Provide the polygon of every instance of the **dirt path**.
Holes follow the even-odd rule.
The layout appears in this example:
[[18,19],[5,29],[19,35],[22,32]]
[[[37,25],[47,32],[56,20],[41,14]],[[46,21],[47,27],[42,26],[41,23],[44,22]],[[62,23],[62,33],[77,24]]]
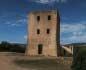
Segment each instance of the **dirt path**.
[[0,53],[0,70],[30,70],[32,69],[28,69],[22,68],[14,64],[13,62],[16,58],[21,57],[17,55],[11,56],[12,55],[8,55],[8,53]]

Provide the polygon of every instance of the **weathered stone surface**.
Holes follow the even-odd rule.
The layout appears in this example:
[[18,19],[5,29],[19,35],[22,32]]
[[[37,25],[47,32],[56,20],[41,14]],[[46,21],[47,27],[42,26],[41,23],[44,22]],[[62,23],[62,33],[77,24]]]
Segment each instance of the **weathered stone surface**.
[[[52,56],[57,56],[58,52],[57,54],[58,49],[57,48],[59,47],[59,43],[60,29],[60,25],[59,20],[60,18],[58,12],[55,10],[51,10],[53,11],[38,11],[29,13],[28,17],[29,15],[28,21],[29,19],[28,26],[28,45],[27,46],[26,55],[28,55],[32,56],[33,54],[33,56],[37,55]],[[38,51],[38,45],[41,44],[42,44],[42,48],[41,52],[43,53],[39,54]],[[37,21],[37,16],[40,16],[40,21]],[[50,33],[48,35],[47,33],[47,29],[50,29]],[[37,29],[41,30],[40,31],[40,34],[37,34]],[[51,16],[51,20],[48,20],[48,16]]]

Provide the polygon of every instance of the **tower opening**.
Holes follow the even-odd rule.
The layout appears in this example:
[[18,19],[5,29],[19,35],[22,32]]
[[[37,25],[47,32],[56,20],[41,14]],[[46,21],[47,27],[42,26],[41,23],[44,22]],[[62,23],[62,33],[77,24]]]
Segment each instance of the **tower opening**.
[[40,16],[37,16],[37,21],[40,21]]
[[38,54],[42,54],[43,45],[41,44],[39,44],[38,47]]
[[47,29],[47,34],[50,34],[50,29]]
[[37,30],[37,34],[40,34],[40,30],[38,28]]
[[51,20],[51,16],[49,14],[48,16],[48,20]]

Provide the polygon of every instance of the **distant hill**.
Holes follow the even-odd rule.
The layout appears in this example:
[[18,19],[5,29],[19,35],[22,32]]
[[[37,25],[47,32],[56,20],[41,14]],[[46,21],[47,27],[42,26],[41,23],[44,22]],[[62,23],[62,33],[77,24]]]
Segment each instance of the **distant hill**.
[[86,46],[86,43],[72,43],[70,44],[66,44],[63,46]]

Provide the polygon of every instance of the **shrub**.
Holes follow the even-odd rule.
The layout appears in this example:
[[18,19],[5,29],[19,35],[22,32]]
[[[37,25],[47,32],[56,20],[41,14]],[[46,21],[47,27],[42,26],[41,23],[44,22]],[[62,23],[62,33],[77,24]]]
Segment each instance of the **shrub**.
[[26,45],[24,44],[20,44],[14,43],[14,44],[3,41],[0,45],[0,52],[16,52],[21,53],[25,53]]
[[82,47],[84,46],[80,47],[81,46],[78,47],[75,46],[74,49],[73,54],[74,52],[73,57],[72,70],[86,70],[86,47]]

